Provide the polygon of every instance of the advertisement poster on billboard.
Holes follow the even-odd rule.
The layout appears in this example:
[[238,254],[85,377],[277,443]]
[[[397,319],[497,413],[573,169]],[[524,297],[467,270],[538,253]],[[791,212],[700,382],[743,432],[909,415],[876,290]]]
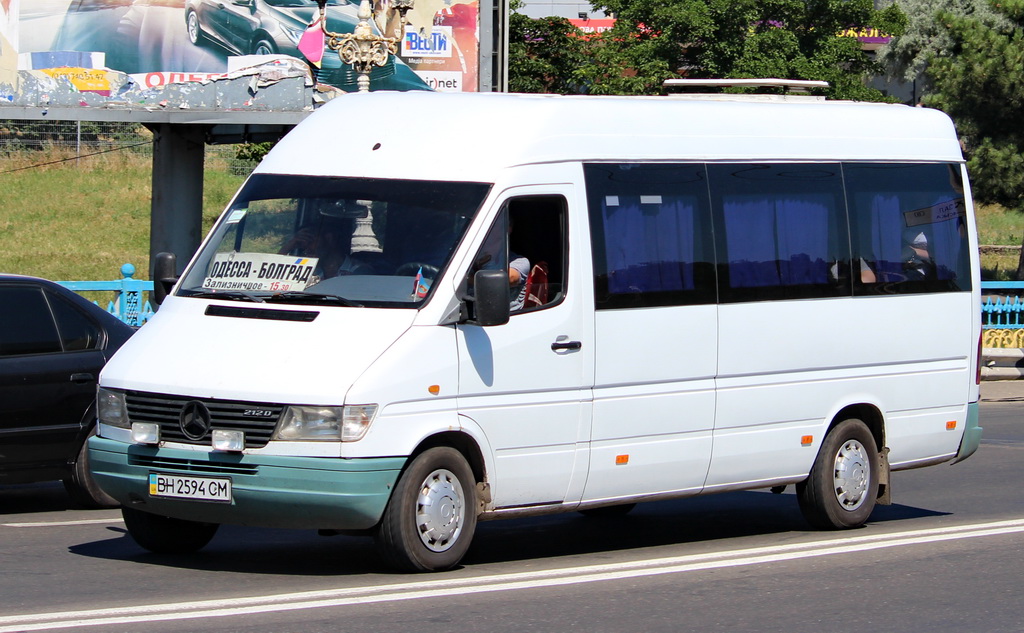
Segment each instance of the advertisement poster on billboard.
[[[240,63],[253,63],[252,55],[286,55],[307,61],[297,46],[302,35],[319,16],[317,0],[0,0],[0,39],[3,68],[10,69],[14,55],[18,70],[50,71],[51,75],[61,75],[92,92],[102,92],[101,71],[110,70],[131,75],[140,85],[151,87],[168,82],[209,80],[237,69]],[[472,91],[478,90],[479,40],[479,1],[417,0],[405,27],[398,54],[370,73],[370,90],[390,89],[405,90]],[[308,63],[315,81],[347,91],[356,91],[357,74],[334,51],[326,50],[319,67]],[[326,0],[326,30],[342,34],[352,33],[358,21],[359,2],[344,0]],[[378,0],[371,25],[375,33],[397,38],[400,29],[396,19],[386,23],[382,16],[395,14]]]

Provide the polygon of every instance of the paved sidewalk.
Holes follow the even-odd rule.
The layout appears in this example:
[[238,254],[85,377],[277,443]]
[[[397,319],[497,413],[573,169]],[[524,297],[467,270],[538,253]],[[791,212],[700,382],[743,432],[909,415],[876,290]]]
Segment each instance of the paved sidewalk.
[[1004,402],[1024,402],[1024,380],[989,380],[981,382],[981,397],[983,401]]

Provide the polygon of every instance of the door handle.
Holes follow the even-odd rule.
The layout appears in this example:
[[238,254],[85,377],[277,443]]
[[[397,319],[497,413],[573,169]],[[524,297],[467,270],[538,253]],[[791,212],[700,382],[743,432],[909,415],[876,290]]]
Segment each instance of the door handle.
[[568,337],[558,337],[560,338],[551,344],[552,351],[573,351],[581,349],[582,345],[581,341],[574,341],[564,340]]
[[70,377],[70,381],[79,384],[92,382],[96,381],[94,375],[90,373],[73,373]]

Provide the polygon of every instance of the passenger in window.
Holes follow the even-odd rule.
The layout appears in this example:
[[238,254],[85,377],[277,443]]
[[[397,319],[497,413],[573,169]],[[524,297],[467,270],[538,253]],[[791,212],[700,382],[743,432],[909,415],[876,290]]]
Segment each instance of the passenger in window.
[[[515,253],[509,247],[508,254],[508,270],[510,289],[510,312],[520,311],[524,308],[527,297],[527,282],[530,271],[530,263],[527,258]],[[508,234],[510,243],[514,225],[514,219],[509,216],[508,225]]]
[[515,312],[524,309],[527,296],[527,280],[530,270],[530,261],[525,257],[521,256],[509,251],[509,258],[508,269],[510,288],[510,312]]
[[905,236],[906,245],[903,250],[902,263],[903,271],[907,280],[936,279],[936,267],[929,251],[927,235],[922,231],[909,231]]

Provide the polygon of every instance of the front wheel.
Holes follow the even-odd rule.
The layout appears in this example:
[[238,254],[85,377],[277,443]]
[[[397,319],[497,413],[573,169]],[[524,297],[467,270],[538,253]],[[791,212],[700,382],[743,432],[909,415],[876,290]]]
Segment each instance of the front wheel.
[[458,564],[468,549],[474,533],[477,520],[477,504],[475,480],[471,469],[462,454],[450,447],[434,447],[416,456],[399,479],[377,531],[376,542],[381,555],[388,564],[399,569],[411,571],[441,571],[450,569]]
[[129,534],[141,547],[155,553],[164,554],[183,554],[195,552],[206,546],[218,530],[219,524],[205,523],[166,517],[122,506],[122,515]]
[[815,460],[809,478],[796,486],[800,508],[806,520],[814,527],[821,529],[840,529],[860,527],[867,521],[875,505],[878,492],[878,453],[873,436],[865,424],[859,419],[847,419],[835,426],[827,435]]
[[193,10],[190,9],[186,17],[186,29],[189,40],[194,45],[198,45],[202,44],[205,38],[204,34],[200,25],[197,13]]
[[272,55],[277,53],[276,46],[269,40],[265,38],[260,38],[252,47],[252,55]]

